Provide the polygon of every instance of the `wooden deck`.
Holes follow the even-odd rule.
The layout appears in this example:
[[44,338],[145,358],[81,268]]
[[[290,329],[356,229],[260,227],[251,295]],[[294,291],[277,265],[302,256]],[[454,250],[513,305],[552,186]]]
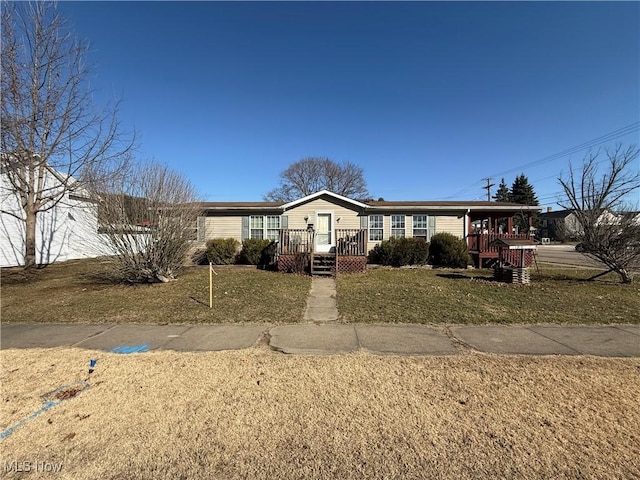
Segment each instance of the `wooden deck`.
[[[277,253],[280,255],[289,255],[303,253],[316,253],[315,246],[315,232],[305,229],[281,229],[279,235],[277,246]],[[336,229],[333,233],[335,237],[334,246],[330,252],[341,256],[367,256],[366,229]]]
[[497,259],[499,255],[499,248],[494,246],[490,246],[490,243],[497,239],[529,240],[532,238],[530,234],[503,234],[485,233],[483,234],[469,234],[467,237],[467,243],[469,252],[476,266],[480,267],[489,260]]
[[[499,255],[499,247],[490,246],[491,242],[497,239],[531,240],[531,236],[527,234],[500,234],[488,233],[480,234],[476,233],[467,235],[467,243],[469,252],[476,266],[481,266],[490,260],[497,259]],[[304,229],[284,229],[280,231],[277,249],[277,256],[294,256],[298,254],[308,254],[310,263],[312,260],[312,254],[318,253],[315,249],[315,232]],[[366,260],[367,252],[367,244],[366,229],[337,229],[333,232],[335,236],[335,247],[328,253],[334,254],[338,263],[340,258],[362,257]]]
[[313,275],[334,275],[339,272],[363,272],[366,268],[367,256],[366,229],[337,229],[333,232],[334,238],[333,246],[329,252],[318,252],[315,248],[316,237],[314,230],[300,229],[282,229],[279,234],[277,245],[277,261],[279,270],[300,273],[309,273]]

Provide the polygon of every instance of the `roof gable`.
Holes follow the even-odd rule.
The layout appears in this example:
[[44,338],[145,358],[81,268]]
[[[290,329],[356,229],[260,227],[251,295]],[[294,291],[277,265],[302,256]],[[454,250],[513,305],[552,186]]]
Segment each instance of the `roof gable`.
[[359,208],[363,209],[369,207],[366,204],[332,192],[327,190],[322,190],[315,193],[306,196],[301,198],[282,205],[282,207],[285,211],[294,207],[298,205],[315,199],[320,197],[324,195],[328,196],[345,203],[351,204]]

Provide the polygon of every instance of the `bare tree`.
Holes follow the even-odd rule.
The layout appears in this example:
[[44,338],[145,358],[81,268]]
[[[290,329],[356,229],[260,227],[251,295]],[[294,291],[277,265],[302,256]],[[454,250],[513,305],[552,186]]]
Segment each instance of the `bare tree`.
[[87,189],[91,189],[90,180],[118,172],[127,162],[126,154],[133,146],[135,135],[123,135],[117,119],[117,106],[100,112],[94,108],[88,81],[90,72],[85,61],[88,45],[76,39],[56,10],[56,3],[46,2],[23,3],[2,1],[2,42],[1,65],[2,72],[1,125],[2,172],[22,207],[22,212],[2,211],[25,223],[25,269],[36,266],[36,225],[39,214],[53,208],[81,181]]
[[640,172],[637,167],[640,151],[635,145],[624,148],[620,145],[612,149],[605,149],[607,167],[603,174],[599,172],[600,152],[590,153],[583,161],[581,173],[577,173],[570,165],[568,179],[559,178],[565,197],[559,204],[564,208],[571,210],[575,218],[577,237],[581,244],[583,253],[598,260],[607,266],[609,270],[618,273],[623,283],[631,283],[633,278],[630,268],[640,268],[640,219],[629,203],[631,194],[640,188]]
[[349,162],[342,164],[337,163],[327,158],[308,157],[294,163],[280,174],[281,179],[279,187],[270,191],[265,195],[265,199],[271,201],[288,202],[325,189],[344,196],[360,200],[370,197],[367,188],[362,169],[356,165]]
[[194,236],[197,219],[201,212],[200,204],[196,202],[197,196],[191,183],[183,176],[158,163],[149,162],[135,166],[123,180],[110,183],[102,194],[99,209],[100,231],[107,237],[108,253],[114,254],[110,272],[116,279],[131,283],[149,283],[172,280],[184,264]]

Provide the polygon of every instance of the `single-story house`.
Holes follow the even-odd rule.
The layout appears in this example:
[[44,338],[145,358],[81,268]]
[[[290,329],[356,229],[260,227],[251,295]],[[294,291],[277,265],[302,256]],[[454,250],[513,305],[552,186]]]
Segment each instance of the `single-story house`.
[[546,212],[542,213],[538,216],[541,225],[540,234],[541,238],[548,238],[557,241],[564,241],[575,240],[579,234],[580,228],[573,210],[560,210],[554,211],[549,208]]
[[[583,229],[578,220],[577,216],[573,210],[562,210],[554,211],[549,208],[546,212],[540,214],[539,217],[541,224],[540,237],[560,241],[572,241],[579,240],[583,233]],[[604,210],[599,216],[597,220],[597,224],[604,225],[615,225],[620,223],[621,219],[620,215],[612,212],[608,210]]]
[[[466,240],[471,254],[477,264],[497,258],[498,250],[488,245],[495,238],[530,238],[529,232],[513,234],[513,215],[522,214],[530,218],[540,207],[510,203],[481,201],[359,201],[325,190],[288,202],[201,202],[202,213],[197,222],[197,240],[200,245],[213,238],[234,238],[240,241],[249,238],[266,238],[277,242],[278,267],[285,271],[296,254],[310,254],[313,268],[313,256],[335,257],[333,268],[338,271],[358,271],[364,268],[367,253],[382,241],[395,237],[417,237],[429,241],[434,233],[447,232]],[[508,233],[501,233],[500,226],[505,223],[506,219]],[[473,225],[481,225],[480,230]]]
[[[104,244],[98,233],[97,203],[77,182],[74,188],[67,190],[59,201],[48,209],[38,213],[36,222],[36,263],[45,264],[74,259],[92,258],[105,253]],[[2,205],[0,217],[0,267],[24,266],[25,244],[25,214],[18,198],[4,172],[0,177],[0,201]],[[45,173],[45,188],[53,190],[60,188],[64,180],[59,173],[49,168]]]

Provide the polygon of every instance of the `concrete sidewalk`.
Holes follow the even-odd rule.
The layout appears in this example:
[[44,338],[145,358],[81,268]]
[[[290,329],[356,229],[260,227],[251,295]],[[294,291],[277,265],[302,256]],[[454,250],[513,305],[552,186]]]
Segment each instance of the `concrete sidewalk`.
[[362,351],[385,355],[451,355],[475,351],[498,354],[544,355],[578,355],[582,354],[610,357],[640,357],[640,325],[588,326],[531,325],[527,326],[472,326],[378,325],[304,324],[281,326],[257,325],[156,325],[26,324],[0,324],[0,345],[2,349],[17,348],[31,348],[76,347],[106,351],[141,352],[151,350],[206,351],[236,350],[248,348],[261,343],[268,344],[271,349],[288,354],[342,354]]

